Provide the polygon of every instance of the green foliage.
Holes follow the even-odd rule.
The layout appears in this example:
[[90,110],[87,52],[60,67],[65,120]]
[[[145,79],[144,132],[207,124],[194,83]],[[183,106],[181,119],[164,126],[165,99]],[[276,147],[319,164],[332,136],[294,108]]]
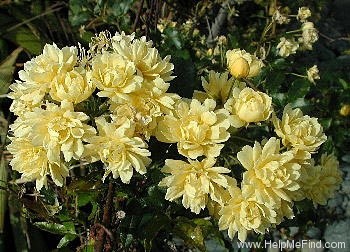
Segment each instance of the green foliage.
[[5,60],[0,63],[0,95],[6,94],[8,92],[8,88],[12,81],[14,72],[15,71],[15,67],[14,65],[20,52],[22,51],[22,48],[17,48],[19,49],[14,50]]

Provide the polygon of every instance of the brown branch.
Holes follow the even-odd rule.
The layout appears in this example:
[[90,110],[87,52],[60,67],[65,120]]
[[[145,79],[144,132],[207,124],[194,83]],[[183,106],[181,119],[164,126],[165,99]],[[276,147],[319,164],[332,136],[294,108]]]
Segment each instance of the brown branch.
[[109,232],[105,232],[107,231],[111,223],[112,210],[113,206],[112,205],[113,202],[114,186],[112,182],[109,182],[108,191],[106,199],[106,202],[104,206],[103,216],[102,221],[102,225],[98,223],[95,224],[96,230],[96,238],[94,247],[94,251],[97,252],[103,252],[106,244],[106,233],[110,236]]
[[136,30],[137,25],[139,21],[142,10],[142,8],[144,4],[144,0],[142,0],[138,9],[137,16],[136,14],[135,23],[134,21],[132,32],[135,32]]

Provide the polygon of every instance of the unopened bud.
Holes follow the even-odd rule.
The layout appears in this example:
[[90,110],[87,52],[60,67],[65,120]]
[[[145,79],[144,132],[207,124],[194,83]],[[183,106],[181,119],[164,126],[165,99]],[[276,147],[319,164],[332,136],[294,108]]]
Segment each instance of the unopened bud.
[[249,68],[249,63],[244,58],[240,57],[241,58],[236,59],[232,62],[229,62],[228,66],[229,68],[229,70],[232,75],[233,76],[237,78],[244,78],[248,76],[249,74],[250,66]]
[[350,105],[348,104],[346,104],[342,106],[339,112],[341,114],[339,115],[345,116],[349,116],[350,114]]

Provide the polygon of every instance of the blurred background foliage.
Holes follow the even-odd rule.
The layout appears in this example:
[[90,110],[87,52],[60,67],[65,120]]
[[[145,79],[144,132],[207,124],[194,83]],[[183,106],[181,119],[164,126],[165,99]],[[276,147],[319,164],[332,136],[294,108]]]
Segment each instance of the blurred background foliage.
[[[241,48],[261,56],[266,55],[264,72],[254,81],[273,98],[276,110],[280,111],[288,102],[299,107],[307,114],[318,117],[329,137],[321,152],[335,152],[342,163],[350,163],[350,116],[350,45],[350,20],[347,12],[350,8],[350,1],[312,0],[216,0],[212,1],[164,0],[82,0],[60,1],[36,0],[0,0],[0,122],[1,144],[0,193],[0,251],[93,251],[94,243],[99,225],[107,223],[111,231],[105,235],[104,251],[187,251],[191,249],[205,251],[235,251],[234,245],[224,232],[219,232],[213,221],[205,217],[209,214],[205,211],[195,216],[180,205],[164,200],[164,191],[156,186],[162,177],[160,170],[165,159],[176,156],[175,146],[150,142],[153,164],[146,176],[136,175],[129,186],[116,181],[110,184],[101,182],[101,173],[94,167],[74,168],[65,188],[52,187],[36,192],[33,184],[18,185],[13,182],[20,176],[6,167],[10,157],[6,150],[8,126],[14,119],[9,112],[10,100],[6,98],[8,88],[25,62],[39,54],[46,43],[55,43],[60,47],[80,43],[85,48],[94,34],[107,29],[112,34],[117,32],[135,33],[139,36],[144,35],[152,40],[163,56],[171,54],[177,78],[172,82],[170,90],[190,99],[194,90],[201,90],[200,76],[205,76],[209,70],[226,71],[225,53],[228,49]],[[275,27],[265,36],[261,36],[275,8],[280,6],[287,13],[297,13],[299,6],[308,6],[313,12],[312,20],[319,31],[320,38],[312,51],[300,52],[285,59],[277,56],[276,47],[279,38],[287,30],[297,29],[296,22]],[[319,207],[316,211],[310,202],[302,201],[295,206],[296,219],[286,221],[276,228],[281,237],[308,237],[307,232],[311,226],[324,227],[329,221],[343,218],[345,214],[328,207]],[[305,75],[307,69],[315,64],[319,66],[321,79],[314,84],[293,74]],[[226,166],[233,167],[237,165],[229,153],[241,146],[227,144],[220,159]],[[250,236],[251,240],[273,239],[274,232],[261,236]],[[114,210],[104,219],[105,204],[110,204]],[[299,232],[292,234],[288,227],[297,226]],[[258,131],[266,135],[272,134],[263,128]],[[256,132],[246,134],[253,140],[256,136]]]

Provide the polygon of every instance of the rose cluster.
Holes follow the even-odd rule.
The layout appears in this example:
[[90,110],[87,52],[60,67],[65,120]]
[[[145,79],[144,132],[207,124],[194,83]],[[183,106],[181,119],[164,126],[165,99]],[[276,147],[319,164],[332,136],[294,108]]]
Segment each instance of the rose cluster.
[[[104,171],[103,180],[110,175],[124,183],[129,183],[135,171],[144,175],[151,162],[148,141],[152,136],[161,142],[176,144],[178,152],[183,158],[177,160],[167,159],[162,170],[166,175],[158,185],[166,188],[165,198],[170,201],[182,200],[182,205],[197,214],[207,207],[210,214],[217,220],[220,230],[227,230],[232,239],[237,232],[239,240],[244,241],[249,231],[263,233],[268,229],[293,216],[293,202],[307,198],[318,204],[324,204],[337,188],[341,181],[341,175],[336,158],[332,155],[323,154],[318,165],[313,156],[327,137],[317,119],[303,114],[302,110],[286,105],[281,118],[275,113],[271,97],[255,88],[248,79],[257,76],[265,65],[259,58],[243,50],[237,49],[226,51],[228,72],[218,73],[210,70],[207,78],[202,77],[203,91],[195,91],[191,100],[168,92],[174,66],[170,62],[170,56],[163,58],[145,37],[138,39],[133,35],[102,33],[93,39],[88,51],[74,47],[59,48],[55,45],[46,45],[42,54],[26,63],[19,74],[20,80],[11,85],[9,97],[13,99],[11,110],[18,117],[10,127],[13,134],[8,149],[13,155],[11,167],[22,174],[22,181],[35,181],[38,190],[47,185],[48,176],[58,186],[63,186],[69,174],[69,165],[75,162],[103,162]],[[216,163],[225,144],[233,133],[240,137],[240,130],[253,124],[258,125],[264,124],[274,128],[275,136],[242,148],[238,153],[234,153],[244,170],[240,184],[232,175],[232,167],[222,167]],[[82,104],[98,98],[107,109],[97,116],[87,113]]]
[[[290,31],[285,34],[293,34],[287,38],[283,36],[280,38],[280,42],[277,46],[278,54],[283,57],[287,57],[292,54],[295,54],[297,50],[313,50],[313,45],[318,39],[318,31],[314,26],[313,22],[308,21],[308,18],[311,17],[311,10],[307,7],[300,7],[298,13],[295,17],[301,24],[300,30]],[[290,22],[286,15],[284,15],[277,10],[272,18],[279,24],[282,24]]]

